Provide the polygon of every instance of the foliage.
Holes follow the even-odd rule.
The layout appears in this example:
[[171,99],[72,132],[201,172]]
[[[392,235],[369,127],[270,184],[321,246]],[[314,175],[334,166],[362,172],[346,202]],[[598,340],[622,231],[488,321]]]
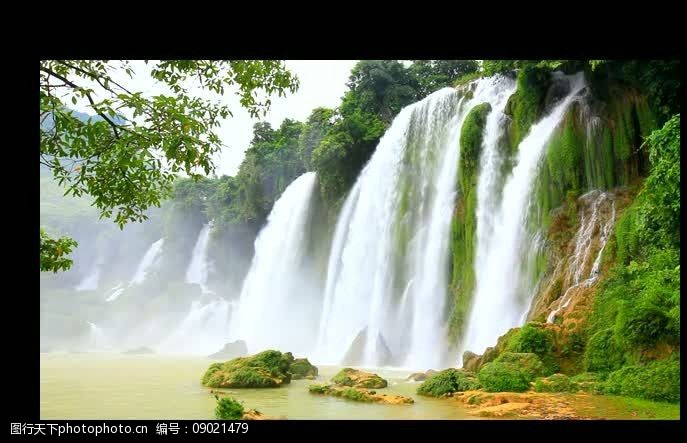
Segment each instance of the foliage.
[[506,347],[508,351],[519,353],[532,353],[537,354],[540,358],[552,352],[553,348],[553,333],[549,330],[528,323],[522,327],[519,331],[510,338]]
[[216,395],[217,405],[215,409],[215,418],[221,420],[238,420],[242,419],[244,413],[244,409],[243,405],[234,399],[230,397],[220,397]]
[[528,390],[532,381],[541,374],[543,366],[539,358],[534,354],[505,352],[500,355],[493,361],[486,364],[480,369],[479,376],[479,381],[487,392],[499,392],[503,391],[512,392],[522,392]]
[[662,242],[679,246],[680,203],[680,114],[676,114],[666,122],[662,128],[651,133],[647,140],[649,148],[649,156],[652,166],[651,172],[646,181],[644,191],[646,200],[642,213],[643,228],[647,239],[651,236],[646,233],[660,234]]
[[623,365],[625,358],[622,349],[616,341],[611,328],[599,331],[592,335],[586,345],[584,357],[584,365],[587,371],[597,372],[609,372],[619,368]]
[[338,372],[331,380],[334,384],[341,386],[357,387],[361,388],[374,389],[384,388],[388,385],[387,381],[376,374],[366,373],[350,368],[344,368]]
[[[161,200],[168,195],[177,173],[183,172],[192,177],[198,177],[201,171],[209,175],[214,169],[213,156],[221,147],[220,139],[214,131],[223,119],[231,114],[227,106],[191,95],[187,87],[188,79],[199,80],[201,88],[223,95],[225,87],[238,87],[241,105],[253,115],[268,111],[270,100],[258,101],[257,93],[284,95],[286,91],[295,92],[299,81],[278,61],[209,61],[173,60],[161,61],[152,67],[151,76],[171,90],[171,94],[146,97],[140,92],[131,91],[120,78],[126,75],[133,79],[133,69],[128,61],[78,60],[42,60],[40,66],[40,164],[51,170],[54,178],[67,189],[66,194],[76,196],[91,195],[102,219],[112,217],[121,228],[127,221],[145,221],[147,208],[160,205]],[[84,120],[67,108],[66,103],[76,104],[86,100],[97,117]]]
[[418,394],[427,396],[440,397],[457,392],[479,389],[481,386],[475,375],[466,371],[450,368],[437,373],[426,380],[416,389]]
[[604,385],[604,392],[608,394],[624,395],[658,401],[680,402],[680,369],[679,354],[674,354],[671,358],[655,361],[645,365],[626,366],[610,374]]
[[409,68],[409,73],[416,79],[417,83],[416,92],[418,99],[422,98],[441,88],[451,86],[459,79],[464,79],[469,75],[476,75],[480,66],[476,60],[415,60]]
[[563,374],[554,374],[545,378],[538,378],[535,382],[534,390],[537,392],[576,392],[579,390],[579,386],[567,376]]
[[52,238],[41,227],[40,232],[40,271],[51,271],[55,273],[59,271],[69,269],[74,262],[66,256],[71,253],[73,247],[79,246],[76,241],[68,237],[61,237],[56,239]]

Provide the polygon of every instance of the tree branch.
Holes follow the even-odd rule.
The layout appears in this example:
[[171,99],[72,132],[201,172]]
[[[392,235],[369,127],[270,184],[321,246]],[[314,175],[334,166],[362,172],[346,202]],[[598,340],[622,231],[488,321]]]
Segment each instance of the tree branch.
[[[95,103],[91,96],[88,92],[84,92],[92,107],[96,112],[100,116],[113,128],[116,138],[120,138],[118,130],[118,126],[112,121],[96,107]],[[83,89],[66,78],[48,68],[41,66],[40,70],[54,77],[75,89]]]

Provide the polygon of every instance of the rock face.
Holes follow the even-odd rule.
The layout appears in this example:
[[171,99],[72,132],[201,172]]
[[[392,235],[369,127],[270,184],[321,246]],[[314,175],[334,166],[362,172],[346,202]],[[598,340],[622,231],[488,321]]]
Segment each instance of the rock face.
[[309,392],[313,394],[326,395],[343,398],[354,401],[365,402],[371,402],[396,405],[405,405],[414,403],[413,398],[397,395],[388,395],[383,393],[379,393],[373,390],[362,388],[322,384],[309,385]]
[[430,369],[425,372],[418,372],[410,374],[406,380],[419,381],[423,381],[437,374],[439,372],[432,369]]
[[[360,331],[349,347],[342,361],[342,364],[355,366],[364,364],[364,352],[366,347],[368,336],[367,327]],[[391,364],[393,360],[393,356],[386,342],[381,334],[378,334],[376,338],[374,353],[376,357],[375,365],[383,366]]]
[[387,381],[376,374],[366,372],[350,368],[344,368],[330,380],[336,385],[358,388],[375,389],[384,388],[388,385]]
[[313,365],[305,358],[296,359],[291,363],[289,371],[291,372],[293,380],[304,379],[315,379],[318,374],[318,369]]
[[131,349],[124,352],[122,353],[127,354],[135,355],[146,354],[152,354],[156,352],[152,349],[147,347],[138,347],[140,348]]
[[229,359],[246,356],[248,352],[246,344],[243,340],[240,340],[225,344],[223,348],[217,352],[208,356],[208,358],[215,359]]
[[463,355],[463,369],[472,372],[478,372],[482,358],[478,355],[470,351],[465,351]]

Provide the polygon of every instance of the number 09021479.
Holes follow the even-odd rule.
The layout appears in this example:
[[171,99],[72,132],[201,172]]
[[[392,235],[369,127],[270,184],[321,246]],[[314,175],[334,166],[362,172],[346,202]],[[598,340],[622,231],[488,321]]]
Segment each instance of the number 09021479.
[[192,426],[192,433],[248,433],[248,423],[244,422],[216,422],[214,423],[194,423]]

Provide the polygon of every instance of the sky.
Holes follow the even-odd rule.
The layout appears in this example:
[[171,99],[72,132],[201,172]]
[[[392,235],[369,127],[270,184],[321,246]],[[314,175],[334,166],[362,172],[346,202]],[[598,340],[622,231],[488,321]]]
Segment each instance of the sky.
[[[284,97],[272,96],[272,103],[268,114],[261,119],[270,123],[275,129],[286,117],[303,122],[313,109],[319,107],[333,108],[338,106],[346,90],[346,84],[351,70],[357,61],[353,60],[286,60],[286,67],[300,79],[300,87],[296,93],[289,93]],[[252,127],[259,120],[251,117],[247,111],[240,106],[238,96],[228,91],[221,99],[224,104],[228,105],[233,115],[224,120],[217,132],[225,147],[215,160],[216,175],[233,175],[237,172],[252,137]],[[133,92],[143,92],[145,96],[169,92],[169,88],[149,77],[150,66],[141,61],[133,61],[131,65],[135,72],[133,79],[125,75],[120,76],[114,75],[114,80],[120,81]],[[213,93],[191,86],[190,93],[204,98],[217,99]],[[80,101],[73,107],[78,111],[93,114],[86,101]]]

